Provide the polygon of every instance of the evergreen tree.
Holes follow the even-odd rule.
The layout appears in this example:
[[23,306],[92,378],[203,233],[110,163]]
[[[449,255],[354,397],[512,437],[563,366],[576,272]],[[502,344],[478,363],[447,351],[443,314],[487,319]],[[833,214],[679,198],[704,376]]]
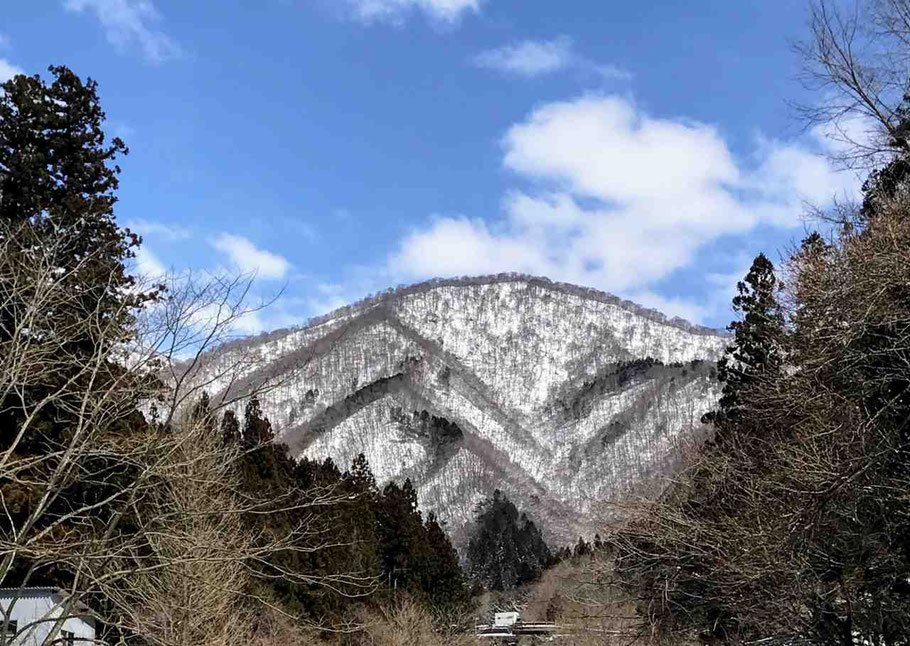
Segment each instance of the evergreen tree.
[[418,507],[416,493],[409,479],[401,486],[391,481],[383,490],[377,509],[377,529],[379,541],[379,556],[382,575],[391,589],[416,589],[411,583],[419,580],[419,570],[425,555],[422,532],[423,523]]
[[248,402],[245,408],[244,427],[243,425],[242,439],[243,445],[248,448],[269,443],[274,439],[274,435],[271,429],[271,424],[268,419],[262,415],[261,406],[258,398],[254,395]]
[[574,557],[581,557],[589,555],[591,552],[591,548],[590,544],[585,541],[583,537],[579,537],[578,541],[575,546],[574,551]]
[[63,240],[69,253],[59,275],[71,286],[75,304],[85,311],[103,310],[115,317],[126,316],[125,304],[135,300],[131,288],[134,283],[123,263],[133,256],[140,239],[117,227],[113,212],[120,169],[115,163],[118,156],[129,152],[119,137],[106,142],[102,127],[105,117],[98,100],[96,83],[91,80],[84,82],[65,66],[49,67],[54,79],[48,86],[37,76],[18,75],[1,85],[0,100],[0,221],[8,225],[30,225],[40,238]]
[[361,453],[353,460],[351,469],[347,477],[352,489],[358,492],[375,497],[377,490],[375,478],[371,470],[364,454]]
[[[58,246],[56,275],[69,299],[27,321],[32,342],[45,337],[54,345],[62,337],[54,330],[65,330],[67,340],[54,367],[34,382],[25,398],[36,402],[45,394],[60,389],[94,388],[100,391],[124,372],[115,365],[102,365],[90,384],[86,378],[74,382],[102,336],[106,344],[127,339],[134,307],[140,306],[147,298],[135,294],[124,264],[133,254],[140,240],[117,227],[113,213],[120,169],[113,162],[128,150],[118,138],[106,143],[102,128],[105,116],[99,104],[95,81],[83,82],[66,67],[50,67],[55,80],[48,86],[37,76],[18,75],[0,85],[0,239],[14,245],[6,251],[18,255],[17,262],[32,264],[45,247]],[[45,442],[58,442],[68,427],[74,426],[71,413],[53,405],[41,412],[41,419],[30,423],[35,432],[24,438],[18,449],[26,453],[41,450]],[[22,323],[19,319],[33,295],[0,284],[0,343],[7,342]],[[22,416],[12,399],[0,401],[0,437],[14,437]]]
[[[101,434],[125,434],[148,426],[137,406],[154,379],[143,380],[125,370],[118,362],[102,359],[133,334],[133,315],[156,293],[138,294],[125,264],[133,256],[140,239],[117,226],[113,213],[120,170],[114,161],[128,150],[118,138],[106,143],[102,127],[104,120],[94,81],[84,82],[66,67],[51,67],[54,80],[48,85],[37,76],[18,75],[0,85],[0,239],[4,244],[7,267],[51,265],[46,273],[55,277],[54,293],[67,294],[52,305],[35,311],[48,285],[24,285],[6,273],[0,280],[0,348],[24,333],[36,355],[46,350],[46,361],[19,387],[0,394],[0,454],[15,447],[7,456],[12,463],[38,455],[31,472],[0,473],[0,496],[5,501],[0,533],[9,536],[28,514],[31,505],[41,499],[53,501],[45,519],[60,518],[60,536],[79,529],[65,519],[85,504],[98,503],[93,522],[105,524],[108,506],[103,503],[132,477],[129,466],[111,464],[113,457],[99,450],[87,463],[54,480],[55,491],[43,491],[36,485],[59,466],[64,450],[84,420],[82,405],[102,401],[112,393],[122,396],[115,411],[108,411]],[[64,574],[48,571],[32,573],[31,583],[65,583]],[[102,482],[85,481],[77,471],[97,473],[110,465],[110,476]],[[19,573],[4,572],[8,581],[20,578]],[[30,565],[20,560],[17,565],[27,571]],[[34,409],[43,400],[51,403]]]
[[226,410],[222,418],[221,429],[221,434],[222,442],[227,445],[231,445],[239,443],[241,438],[239,422],[234,412],[230,410]]
[[551,562],[550,552],[536,526],[524,514],[520,515],[514,504],[497,489],[492,498],[481,501],[477,506],[476,530],[469,542],[467,553],[470,575],[491,590],[508,590],[537,579]]
[[[295,489],[295,464],[288,454],[287,445],[275,443],[269,420],[263,416],[258,399],[254,395],[246,405],[242,436],[242,446],[247,449],[242,456],[240,464],[244,487],[247,491],[258,494],[261,499],[280,500]],[[222,419],[222,427],[234,423],[229,419]]]
[[772,378],[781,367],[784,320],[776,295],[779,286],[774,273],[774,266],[764,254],[758,254],[744,280],[737,283],[738,294],[733,298],[733,309],[741,317],[729,324],[727,329],[733,333],[733,343],[726,348],[725,354],[718,362],[718,378],[724,384],[718,410],[707,413],[702,421],[716,424],[721,438],[725,423],[735,421],[742,413],[747,390],[756,384],[759,380]]
[[352,461],[351,470],[343,475],[343,484],[349,501],[341,511],[340,524],[352,544],[347,548],[348,555],[346,559],[351,568],[365,576],[380,576],[377,528],[378,519],[377,512],[379,493],[374,476],[363,452]]
[[737,323],[717,427],[723,441],[706,446],[675,487],[651,511],[611,536],[617,576],[632,590],[655,638],[748,643],[770,639],[778,643],[907,645],[910,632],[910,499],[910,372],[907,345],[910,320],[910,194],[899,190],[874,197],[874,208],[860,207],[828,243],[815,233],[807,238],[790,258],[789,317],[786,329],[773,301],[769,262],[751,272],[736,304],[747,315]]
[[890,130],[888,144],[892,153],[890,160],[882,166],[873,170],[862,185],[863,199],[861,209],[862,216],[866,219],[874,218],[879,212],[881,203],[900,197],[906,199],[910,180],[910,93],[905,93],[900,103],[894,111],[893,121],[896,125]]
[[207,431],[214,434],[217,427],[217,421],[210,409],[210,399],[207,392],[203,391],[199,399],[193,407],[191,414],[191,418],[194,423],[202,424]]
[[457,553],[435,515],[432,511],[428,516],[424,527],[426,539],[429,549],[429,558],[421,574],[421,587],[430,597],[433,607],[438,610],[457,607],[466,603],[468,599],[468,591],[462,570],[459,564]]
[[343,476],[334,462],[329,456],[322,461],[314,460],[303,457],[295,464],[294,476],[298,489],[304,491],[314,488],[329,488],[337,486],[341,483]]

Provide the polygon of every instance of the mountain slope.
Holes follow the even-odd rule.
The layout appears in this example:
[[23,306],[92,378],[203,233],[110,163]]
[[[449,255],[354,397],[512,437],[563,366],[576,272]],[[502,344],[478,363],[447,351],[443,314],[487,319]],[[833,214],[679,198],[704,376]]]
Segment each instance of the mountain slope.
[[438,512],[459,544],[477,501],[499,487],[542,526],[551,541],[564,542],[594,531],[605,515],[604,502],[640,492],[650,478],[672,470],[679,442],[700,430],[700,417],[719,395],[712,368],[727,341],[719,333],[665,317],[597,291],[524,276],[503,276],[434,281],[384,293],[327,315],[298,330],[286,330],[229,345],[208,358],[213,366],[244,352],[258,360],[258,368],[234,377],[233,389],[267,381],[278,383],[262,397],[263,409],[295,456],[331,457],[344,468],[360,452],[365,453],[379,482],[410,477],[419,490],[421,508]]

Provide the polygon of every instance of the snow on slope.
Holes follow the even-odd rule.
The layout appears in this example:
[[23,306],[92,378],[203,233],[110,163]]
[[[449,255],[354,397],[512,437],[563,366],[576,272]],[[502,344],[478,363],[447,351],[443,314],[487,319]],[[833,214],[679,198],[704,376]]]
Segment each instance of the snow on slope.
[[[233,377],[241,389],[268,380],[278,383],[262,397],[263,409],[294,454],[333,459],[344,467],[363,451],[379,481],[410,476],[418,490],[421,507],[445,519],[459,543],[477,501],[499,487],[534,517],[554,540],[564,542],[594,531],[603,520],[601,503],[640,492],[646,480],[671,470],[680,443],[700,433],[700,417],[719,396],[711,365],[720,355],[727,340],[715,331],[698,328],[595,291],[528,277],[510,275],[432,282],[388,292],[330,314],[304,329],[277,332],[222,349],[210,358],[213,365],[242,352],[258,359]],[[403,422],[402,416],[422,412],[456,423],[461,434],[444,442]],[[629,364],[647,358],[660,363]]]

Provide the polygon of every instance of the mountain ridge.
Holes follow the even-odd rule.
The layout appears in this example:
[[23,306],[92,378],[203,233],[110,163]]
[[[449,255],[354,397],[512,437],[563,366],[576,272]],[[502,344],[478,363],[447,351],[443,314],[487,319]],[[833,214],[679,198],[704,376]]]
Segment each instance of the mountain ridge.
[[717,331],[674,319],[597,290],[512,273],[472,278],[442,279],[391,289],[312,320],[306,327],[274,332],[233,342],[207,357],[213,365],[241,351],[257,359],[248,373],[231,375],[231,383],[219,387],[243,391],[270,380],[278,383],[261,396],[263,410],[294,456],[331,457],[344,469],[360,451],[367,455],[379,482],[410,477],[419,491],[421,507],[447,521],[456,543],[463,545],[476,502],[499,487],[534,518],[553,542],[567,542],[580,534],[590,535],[609,513],[599,508],[604,500],[620,500],[654,487],[651,478],[672,473],[680,444],[702,433],[701,414],[712,407],[718,392],[712,369],[728,338]]
[[403,294],[425,291],[438,287],[474,284],[493,284],[511,282],[535,283],[553,290],[580,293],[605,303],[614,303],[660,322],[664,322],[698,334],[728,336],[726,330],[713,328],[693,323],[681,317],[669,317],[656,309],[647,307],[599,289],[553,280],[546,277],[516,272],[497,273],[474,276],[450,277],[437,277],[411,284],[401,284],[366,296],[352,303],[340,306],[320,315],[310,318],[303,324],[286,328],[280,328],[251,335],[223,344],[222,348],[230,347],[233,343],[242,343],[251,339],[287,334],[309,328],[317,327],[343,316],[350,315],[352,311],[378,305],[381,301]]

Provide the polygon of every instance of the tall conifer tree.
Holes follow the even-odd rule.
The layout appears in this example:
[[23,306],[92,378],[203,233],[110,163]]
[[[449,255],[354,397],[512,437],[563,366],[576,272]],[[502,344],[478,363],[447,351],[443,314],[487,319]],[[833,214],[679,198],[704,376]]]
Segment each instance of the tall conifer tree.
[[703,421],[713,423],[721,429],[726,423],[733,422],[742,415],[745,392],[760,379],[772,376],[780,369],[783,358],[783,345],[784,319],[776,294],[779,287],[772,262],[763,254],[758,254],[745,278],[737,284],[737,294],[733,300],[733,309],[740,317],[728,325],[728,329],[733,335],[733,341],[726,349],[725,355],[718,361],[718,378],[724,385],[718,409],[705,415]]

